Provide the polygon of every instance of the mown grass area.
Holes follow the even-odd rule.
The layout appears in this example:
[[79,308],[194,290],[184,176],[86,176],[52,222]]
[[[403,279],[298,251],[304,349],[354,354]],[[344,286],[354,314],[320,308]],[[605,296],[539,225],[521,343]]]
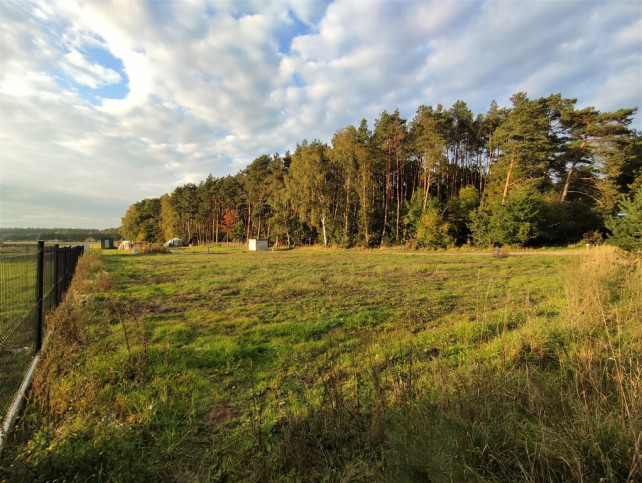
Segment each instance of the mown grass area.
[[108,481],[319,480],[461,481],[466,480],[635,480],[642,477],[642,364],[642,286],[640,266],[605,248],[583,257],[541,256],[428,255],[412,252],[301,249],[256,253],[230,247],[207,250],[184,249],[175,254],[131,256],[115,252],[85,256],[70,295],[50,321],[53,336],[36,379],[25,416],[0,462],[1,475],[9,479],[100,479]]

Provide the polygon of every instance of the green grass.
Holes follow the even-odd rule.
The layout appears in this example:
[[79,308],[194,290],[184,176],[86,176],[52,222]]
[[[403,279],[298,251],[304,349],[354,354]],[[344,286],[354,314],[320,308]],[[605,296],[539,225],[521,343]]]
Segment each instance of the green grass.
[[[639,288],[626,282],[628,268],[613,275],[605,267],[603,279],[587,292],[616,298],[600,302],[605,311],[620,314],[619,325],[604,327],[597,310],[574,288],[595,276],[589,269],[582,281],[570,283],[567,273],[579,274],[578,262],[564,256],[527,255],[499,258],[484,255],[424,254],[414,252],[306,249],[260,252],[228,247],[184,250],[174,254],[135,256],[114,251],[88,257],[67,303],[50,323],[59,337],[47,355],[21,428],[0,461],[1,471],[7,478],[141,480],[323,480],[514,480],[625,479],[636,461],[635,438],[640,430],[640,408],[633,402],[640,365],[639,331],[623,322],[640,306],[622,306],[630,297],[612,295]],[[573,303],[588,323],[574,321],[569,311]]]

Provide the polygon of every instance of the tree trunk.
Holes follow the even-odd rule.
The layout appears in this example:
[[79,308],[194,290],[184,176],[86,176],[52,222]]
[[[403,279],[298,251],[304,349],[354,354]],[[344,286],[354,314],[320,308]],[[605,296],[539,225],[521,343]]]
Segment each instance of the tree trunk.
[[247,239],[248,241],[250,237],[251,219],[251,203],[248,203],[248,216],[247,235]]
[[[569,170],[565,183],[561,199],[563,201],[565,201],[567,195],[569,190],[571,178],[577,163],[577,161],[573,161]],[[585,148],[588,140],[588,131],[584,136],[583,142],[580,147],[580,151]]]
[[386,178],[385,176],[386,181],[384,198],[383,203],[383,209],[384,213],[383,226],[381,241],[380,245],[383,244],[385,238],[387,223],[388,202],[390,186],[390,180],[389,159],[386,162]]
[[346,190],[346,207],[345,211],[344,230],[344,242],[347,242],[349,233],[348,234],[349,226],[349,218],[350,196],[350,181],[348,177],[348,180]]
[[[489,148],[489,157],[487,165],[486,173],[487,177],[490,173],[491,166],[493,162],[494,156],[494,150],[491,148]],[[493,134],[489,135],[489,140],[488,144],[490,145],[492,141],[492,135]]]
[[382,245],[386,234],[387,218],[387,194],[384,198],[384,206],[383,204],[384,211],[383,228],[382,232],[381,243]]
[[324,246],[328,247],[327,246],[327,238],[325,221],[325,217],[322,217],[321,219],[323,236],[324,242]]
[[401,181],[402,175],[400,167],[400,163],[398,154],[396,151],[397,171],[397,204],[396,223],[395,240],[398,241],[399,239],[400,215],[400,208],[402,192],[402,185]]
[[219,214],[217,209],[215,221],[215,226],[213,227],[214,231],[214,234],[215,242],[218,246],[218,242],[219,228],[218,230],[219,224]]
[[568,172],[565,183],[561,199],[561,201],[565,201],[566,198],[569,190],[571,178],[575,168],[577,162],[573,162]]
[[506,179],[503,195],[502,202],[503,206],[505,202],[508,194],[510,181],[511,176],[515,161],[515,151],[513,148],[513,150]]
[[426,182],[425,189],[423,204],[423,211],[425,211],[426,210],[427,200],[429,196],[429,190],[431,179],[432,172],[429,169]]
[[483,193],[483,174],[482,155],[480,151],[478,154],[478,171],[477,176],[478,174],[479,188],[479,193]]
[[364,181],[363,188],[363,192],[361,204],[361,209],[363,213],[362,218],[364,233],[367,247],[369,245],[368,222],[368,198],[367,187]]

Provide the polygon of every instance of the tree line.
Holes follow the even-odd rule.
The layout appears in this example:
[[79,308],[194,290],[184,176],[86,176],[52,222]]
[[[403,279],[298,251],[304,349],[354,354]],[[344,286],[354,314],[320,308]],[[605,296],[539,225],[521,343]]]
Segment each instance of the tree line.
[[100,240],[101,237],[112,237],[116,239],[121,238],[117,228],[110,228],[101,230],[97,229],[65,228],[8,228],[0,227],[0,242],[15,241],[35,241],[40,240],[51,241],[74,242],[79,242],[95,240]]
[[154,242],[179,237],[197,244],[262,237],[288,245],[314,243],[369,247],[397,244],[436,248],[469,243],[479,245],[535,245],[575,243],[590,234],[605,233],[605,223],[615,212],[618,201],[642,185],[642,136],[629,127],[637,108],[627,108],[603,113],[592,107],[576,108],[576,99],[563,98],[560,93],[532,100],[523,92],[511,96],[511,107],[499,107],[494,100],[486,113],[475,116],[463,100],[448,108],[421,105],[410,122],[397,111],[380,113],[371,130],[366,121],[337,130],[329,144],[316,140],[299,142],[293,153],[261,155],[238,174],[217,178],[210,175],[199,184],[187,183],[160,197],[145,199],[130,205],[122,220],[121,234],[129,239]]

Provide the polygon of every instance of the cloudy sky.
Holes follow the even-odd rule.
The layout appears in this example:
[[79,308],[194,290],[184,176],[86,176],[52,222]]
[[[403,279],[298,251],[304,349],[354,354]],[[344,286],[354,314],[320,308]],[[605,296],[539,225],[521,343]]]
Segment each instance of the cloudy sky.
[[[399,109],[410,120],[420,104],[449,106],[460,98],[476,113],[485,112],[493,98],[502,106],[518,90],[537,97],[559,92],[578,99],[578,106],[592,105],[602,111],[642,105],[642,1],[399,1],[365,0],[189,1],[185,0],[59,1],[0,0],[0,227],[117,227],[129,204],[172,191],[177,185],[236,173],[260,154],[283,153],[305,138],[329,142],[335,130],[366,117],[371,125],[383,110]],[[633,127],[642,131],[642,115],[638,114]]]

